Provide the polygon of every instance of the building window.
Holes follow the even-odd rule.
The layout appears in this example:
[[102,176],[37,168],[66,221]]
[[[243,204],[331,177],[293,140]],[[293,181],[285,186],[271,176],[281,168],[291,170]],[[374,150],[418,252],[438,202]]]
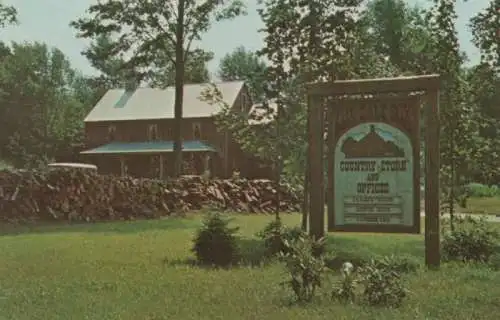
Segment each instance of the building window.
[[167,128],[166,135],[167,135],[166,139],[169,140],[173,139],[173,132],[172,128],[168,127],[170,128]]
[[193,126],[193,136],[194,140],[200,140],[201,138],[201,127],[200,123],[194,123]]
[[108,141],[114,141],[116,138],[116,126],[112,125],[111,124],[108,128]]
[[155,141],[159,140],[158,129],[158,128],[157,124],[153,124],[148,126],[148,139],[151,141]]

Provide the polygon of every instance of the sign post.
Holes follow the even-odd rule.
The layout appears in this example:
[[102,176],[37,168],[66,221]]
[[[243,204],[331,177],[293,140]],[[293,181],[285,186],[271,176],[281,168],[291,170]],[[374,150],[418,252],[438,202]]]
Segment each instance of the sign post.
[[[328,231],[399,233],[420,233],[420,105],[425,102],[425,195],[425,223],[426,265],[438,267],[440,262],[439,243],[439,121],[438,115],[439,75],[424,76],[362,80],[351,80],[312,84],[308,86],[309,134],[309,148],[310,204],[309,209],[311,232],[314,236],[320,236],[324,225],[323,202],[326,194],[328,206]],[[325,194],[323,186],[323,157],[324,111],[327,104],[328,187]]]

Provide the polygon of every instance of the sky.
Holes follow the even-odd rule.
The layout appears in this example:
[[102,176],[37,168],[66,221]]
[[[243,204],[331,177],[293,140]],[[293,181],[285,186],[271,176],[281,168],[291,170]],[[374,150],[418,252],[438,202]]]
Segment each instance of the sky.
[[[71,62],[73,67],[88,75],[97,74],[81,54],[89,42],[84,39],[77,39],[75,30],[69,27],[69,22],[85,15],[86,8],[97,0],[3,0],[3,3],[15,6],[18,10],[20,25],[0,30],[0,40],[9,42],[38,41],[57,47],[64,52]],[[209,63],[210,72],[215,75],[220,59],[239,46],[244,46],[250,50],[259,50],[263,45],[263,34],[258,32],[263,25],[257,12],[257,0],[246,0],[248,14],[230,21],[225,21],[215,24],[203,37],[202,41],[198,44],[200,48],[214,52],[214,60]],[[487,6],[489,0],[472,0],[466,1],[458,0],[457,11],[458,17],[457,26],[462,51],[466,51],[472,63],[479,61],[478,50],[472,45],[470,31],[467,26],[471,17]],[[422,0],[409,0],[410,5],[418,3],[424,5],[429,2]]]

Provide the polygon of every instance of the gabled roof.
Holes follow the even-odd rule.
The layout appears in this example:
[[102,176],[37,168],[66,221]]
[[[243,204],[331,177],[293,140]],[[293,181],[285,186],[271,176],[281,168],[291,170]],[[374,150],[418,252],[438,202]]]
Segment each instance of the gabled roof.
[[[168,87],[165,89],[143,88],[139,88],[132,92],[128,92],[124,89],[112,89],[107,92],[96,105],[87,116],[84,121],[89,122],[133,120],[174,119],[174,109],[175,87]],[[199,118],[210,117],[221,111],[221,105],[212,105],[199,99],[201,94],[208,84],[189,84],[184,86],[183,107],[183,118]],[[244,85],[244,81],[236,81],[232,82],[223,82],[215,84],[220,91],[225,102],[232,106]]]

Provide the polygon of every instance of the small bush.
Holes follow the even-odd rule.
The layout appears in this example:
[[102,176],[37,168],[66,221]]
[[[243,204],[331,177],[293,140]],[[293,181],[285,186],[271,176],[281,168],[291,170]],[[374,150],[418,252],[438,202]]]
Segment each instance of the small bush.
[[454,230],[445,230],[442,242],[442,249],[445,256],[448,260],[455,260],[467,262],[488,262],[491,256],[496,252],[500,236],[498,232],[483,218],[475,218],[468,216],[454,219]]
[[489,266],[495,271],[500,271],[500,246],[496,251],[490,258],[489,262]]
[[420,267],[418,263],[409,259],[404,257],[400,257],[393,255],[389,256],[386,256],[380,259],[374,260],[375,265],[378,269],[382,269],[396,272],[401,274],[406,273],[412,273],[417,271],[419,267]]
[[266,251],[266,256],[274,256],[280,253],[288,254],[288,247],[285,243],[285,241],[292,242],[298,239],[302,236],[307,236],[299,227],[291,228],[286,227],[279,218],[272,221],[261,231],[256,235],[260,238],[264,240],[264,244]]
[[474,197],[478,197],[482,198],[500,196],[500,189],[497,185],[490,186],[478,183],[472,183],[467,186],[467,192],[469,196]]
[[286,268],[292,278],[284,283],[289,285],[293,291],[298,301],[303,302],[311,301],[315,294],[317,288],[321,286],[323,274],[326,268],[323,257],[314,255],[315,248],[322,247],[323,239],[316,241],[307,236],[301,236],[293,241],[289,241],[285,240],[286,254],[281,251],[280,257],[285,263]]
[[357,283],[358,281],[356,276],[353,272],[354,267],[349,261],[343,264],[341,271],[342,271],[342,277],[341,279],[334,288],[332,294],[332,298],[336,300],[340,301],[344,303],[352,303],[356,300]]
[[286,229],[281,220],[282,219],[275,219],[268,224],[264,229],[256,235],[264,241],[264,245],[266,252],[266,256],[274,256],[281,252],[284,252],[286,248],[284,242],[285,235]]
[[390,260],[385,258],[385,262],[383,261],[372,260],[359,270],[360,279],[364,286],[363,296],[365,301],[370,305],[374,306],[395,307],[399,307],[407,296],[407,291],[402,283],[401,274],[395,270],[395,267],[386,262]]
[[237,239],[235,235],[239,228],[230,228],[229,225],[230,220],[223,218],[219,213],[210,213],[207,217],[198,232],[194,240],[193,252],[195,253],[197,261],[201,264],[206,265],[225,267],[230,265],[236,261],[239,256],[238,252]]

